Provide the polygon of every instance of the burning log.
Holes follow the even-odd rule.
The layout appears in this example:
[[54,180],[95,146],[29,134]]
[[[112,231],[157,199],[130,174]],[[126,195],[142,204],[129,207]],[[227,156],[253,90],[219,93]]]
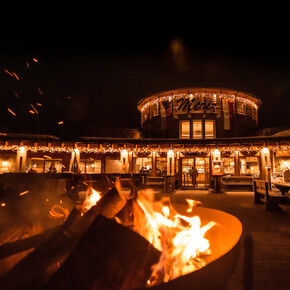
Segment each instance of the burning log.
[[113,218],[115,214],[119,212],[126,202],[124,198],[119,193],[115,188],[113,188],[99,200],[99,202],[84,214],[80,210],[74,207],[67,219],[60,229],[53,234],[48,240],[38,247],[21,261],[5,275],[0,279],[0,283],[5,289],[26,288],[34,288],[33,289],[41,287],[60,266],[65,260],[79,240],[92,223],[97,216],[101,214],[109,218]]
[[131,198],[127,200],[126,204],[122,209],[116,216],[117,220],[122,224],[137,232],[137,230],[141,228],[142,223],[144,223],[145,218],[145,214],[141,207],[139,205],[136,199],[137,198]]
[[[0,245],[1,243],[0,250],[1,248],[0,255],[1,253],[0,262],[0,276],[5,274],[17,264],[21,260],[31,252],[30,248],[19,250],[21,251],[16,251],[12,254],[13,251],[10,246],[26,240],[33,236],[37,235],[43,231],[43,229],[40,223],[36,222],[35,224],[17,224],[3,231],[0,236]],[[5,255],[9,249],[10,251],[10,255]]]
[[4,258],[29,249],[34,248],[38,246],[49,238],[55,231],[61,227],[62,226],[57,226],[56,228],[48,229],[46,230],[42,233],[31,236],[27,238],[21,239],[18,240],[10,243],[6,243],[6,244],[0,246],[0,259]]
[[98,216],[62,266],[52,277],[46,285],[46,289],[129,289],[142,287],[146,287],[146,282],[151,274],[151,266],[159,260],[160,256],[160,252],[153,247],[149,242],[138,234],[126,227],[102,216]]
[[125,198],[121,196],[116,188],[115,187],[112,189],[100,199],[100,201],[94,206],[91,209],[88,213],[91,211],[98,215],[98,213],[108,218],[112,218],[123,208],[126,203],[126,202]]

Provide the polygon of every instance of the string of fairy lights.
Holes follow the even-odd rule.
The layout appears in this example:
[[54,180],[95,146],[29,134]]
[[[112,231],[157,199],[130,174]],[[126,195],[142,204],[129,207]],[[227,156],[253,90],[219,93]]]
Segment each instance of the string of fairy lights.
[[233,95],[229,95],[222,93],[223,94],[217,93],[197,93],[191,94],[176,94],[165,96],[157,97],[159,96],[154,96],[150,98],[146,103],[144,99],[144,104],[141,108],[141,112],[145,111],[150,105],[153,105],[159,102],[170,101],[182,98],[187,98],[191,99],[194,97],[199,99],[205,97],[213,99],[221,99],[219,98],[226,99],[230,99],[235,100],[233,99],[247,103],[247,105],[253,106],[255,109],[259,109],[258,108],[257,104],[253,101],[250,100],[245,97],[240,97]]
[[281,151],[290,151],[290,145],[274,145],[238,146],[210,146],[212,147],[205,146],[195,147],[197,146],[187,147],[182,147],[174,148],[174,146],[163,147],[153,148],[148,146],[146,147],[130,147],[126,146],[122,147],[108,146],[104,145],[97,147],[87,146],[83,147],[67,146],[45,146],[43,145],[39,146],[17,145],[10,145],[6,144],[4,145],[0,145],[0,151],[10,151],[15,152],[21,150],[28,152],[36,153],[40,152],[45,153],[71,153],[75,150],[77,150],[81,153],[106,154],[114,154],[124,152],[131,152],[137,155],[140,154],[152,154],[154,151],[158,154],[166,154],[171,149],[174,153],[191,154],[207,154],[217,149],[223,154],[230,154],[235,152],[248,153],[255,153],[259,152],[265,148],[272,152]]

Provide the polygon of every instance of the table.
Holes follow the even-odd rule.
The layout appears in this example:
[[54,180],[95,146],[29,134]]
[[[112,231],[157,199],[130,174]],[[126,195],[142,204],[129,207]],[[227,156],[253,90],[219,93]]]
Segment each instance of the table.
[[275,186],[280,190],[282,195],[290,195],[288,192],[290,189],[290,183],[274,183]]

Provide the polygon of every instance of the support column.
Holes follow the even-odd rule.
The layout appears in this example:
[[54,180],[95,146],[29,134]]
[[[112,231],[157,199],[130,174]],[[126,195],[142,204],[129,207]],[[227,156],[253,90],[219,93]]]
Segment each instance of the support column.
[[168,149],[167,156],[167,175],[174,175],[174,164],[175,160],[174,159],[174,151],[170,149],[169,151]]
[[157,154],[154,150],[152,153],[152,170],[151,174],[154,178],[156,176],[157,172]]
[[212,167],[213,153],[211,150],[209,153],[209,188],[213,188],[212,179]]
[[235,176],[240,176],[240,172],[239,159],[239,151],[235,151],[234,154],[234,158],[235,170],[234,172]]
[[270,167],[271,171],[271,172],[275,173],[275,155],[274,151],[270,151],[270,155],[271,169]]
[[262,149],[260,153],[261,159],[261,179],[268,181],[269,181],[270,178],[269,171],[271,165],[270,164],[270,153],[269,149],[265,147],[265,148]]
[[128,154],[128,161],[129,173],[132,174],[133,172],[133,152],[130,151]]
[[21,146],[17,151],[16,158],[16,172],[24,172],[26,171],[26,167],[27,153],[25,148]]
[[102,156],[101,161],[101,172],[102,174],[106,173],[106,156]]
[[121,174],[122,172],[122,174],[129,173],[129,159],[128,155],[129,155],[127,150],[125,148],[123,151],[122,149],[120,156],[122,164]]
[[179,152],[177,152],[176,155],[177,168],[178,176],[178,188],[181,188],[182,186],[182,164],[181,153]]
[[71,154],[70,167],[70,171],[75,172],[79,172],[80,156],[80,152],[78,148],[74,148],[74,149]]
[[223,192],[222,188],[222,184],[223,166],[223,162],[221,158],[221,154],[220,150],[216,149],[212,152],[212,159],[213,159],[212,163],[212,167],[213,185],[213,189],[212,193],[221,193]]

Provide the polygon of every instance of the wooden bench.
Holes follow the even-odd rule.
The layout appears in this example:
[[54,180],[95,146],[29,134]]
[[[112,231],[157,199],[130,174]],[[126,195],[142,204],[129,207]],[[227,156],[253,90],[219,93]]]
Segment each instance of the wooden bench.
[[252,190],[253,188],[253,177],[251,176],[225,176],[223,179],[223,184],[225,185],[227,192],[229,188],[243,190]]
[[265,203],[266,205],[266,209],[267,211],[280,209],[278,204],[289,204],[290,200],[288,195],[284,195],[280,192],[275,191],[271,190],[271,187],[269,182],[264,180],[254,180],[254,203],[257,204]]

